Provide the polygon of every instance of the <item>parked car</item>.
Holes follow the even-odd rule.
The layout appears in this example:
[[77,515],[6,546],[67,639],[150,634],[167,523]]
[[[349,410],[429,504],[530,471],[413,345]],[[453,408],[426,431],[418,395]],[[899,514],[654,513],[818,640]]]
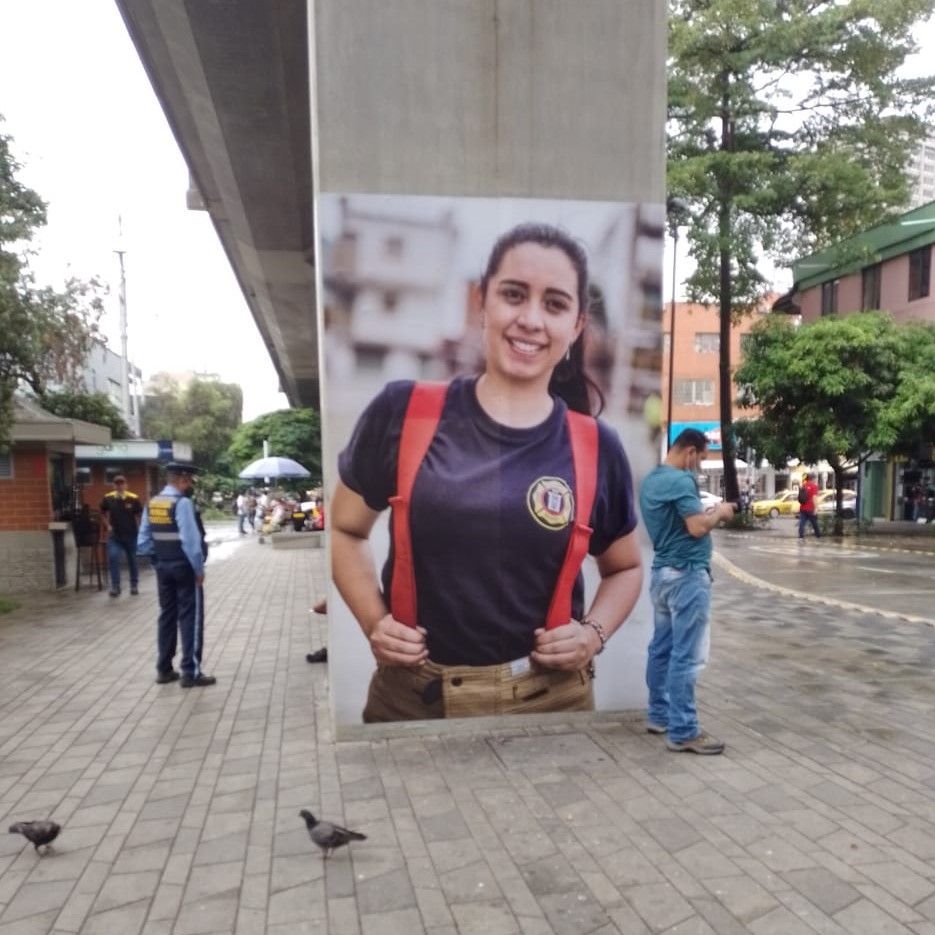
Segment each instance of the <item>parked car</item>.
[[[816,511],[823,514],[827,513],[834,514],[836,507],[836,490],[825,490],[816,499]],[[849,519],[856,517],[856,505],[857,501],[856,492],[849,490],[843,490],[842,510],[841,514],[843,518]]]
[[798,514],[800,506],[797,499],[798,493],[794,490],[787,490],[773,498],[754,501],[752,509],[754,516],[776,518],[782,515],[793,515]]

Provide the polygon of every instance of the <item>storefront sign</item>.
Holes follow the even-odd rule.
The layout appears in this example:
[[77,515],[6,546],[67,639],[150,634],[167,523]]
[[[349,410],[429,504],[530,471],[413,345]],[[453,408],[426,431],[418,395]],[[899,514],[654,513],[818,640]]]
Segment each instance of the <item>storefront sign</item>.
[[704,433],[708,441],[708,448],[712,451],[719,451],[722,449],[721,438],[721,426],[719,422],[713,421],[707,422],[673,422],[671,428],[669,442],[670,446],[680,433],[686,429],[696,429]]

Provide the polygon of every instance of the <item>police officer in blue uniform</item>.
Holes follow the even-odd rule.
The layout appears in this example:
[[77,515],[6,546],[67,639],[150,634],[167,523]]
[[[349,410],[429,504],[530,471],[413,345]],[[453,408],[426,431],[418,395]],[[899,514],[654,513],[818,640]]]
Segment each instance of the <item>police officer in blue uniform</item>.
[[[197,469],[190,465],[173,462],[166,466],[167,484],[149,503],[144,511],[138,538],[138,553],[144,555],[152,555],[157,577],[160,609],[157,642],[158,650],[156,683],[163,684],[178,680],[182,688],[210,686],[217,680],[201,671],[203,641],[203,611],[202,588],[204,577],[203,539],[191,494]],[[179,632],[181,636],[182,651],[179,672],[172,667]]]

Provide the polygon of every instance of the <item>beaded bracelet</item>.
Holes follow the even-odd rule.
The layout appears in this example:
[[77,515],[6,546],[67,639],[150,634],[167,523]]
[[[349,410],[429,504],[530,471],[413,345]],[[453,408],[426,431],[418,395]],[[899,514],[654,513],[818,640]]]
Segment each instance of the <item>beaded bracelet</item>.
[[598,635],[600,642],[600,647],[594,655],[597,655],[603,652],[607,641],[602,625],[598,622],[586,617],[581,620],[581,625],[591,627]]

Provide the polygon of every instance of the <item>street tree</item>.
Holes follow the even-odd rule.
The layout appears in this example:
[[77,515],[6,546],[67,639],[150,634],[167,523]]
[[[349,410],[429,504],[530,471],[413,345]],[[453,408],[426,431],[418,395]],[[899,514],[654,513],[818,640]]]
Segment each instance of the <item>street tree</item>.
[[[784,464],[793,457],[812,463],[825,459],[833,468],[838,495],[836,531],[840,532],[843,491],[847,469],[860,466],[873,451],[887,451],[924,436],[913,434],[935,421],[931,408],[924,416],[917,406],[919,398],[913,387],[921,382],[928,387],[923,393],[935,393],[931,377],[917,369],[935,360],[935,328],[926,325],[898,326],[883,312],[865,312],[842,317],[826,316],[798,328],[777,316],[770,316],[752,329],[743,361],[736,372],[740,404],[760,409],[757,420],[738,420],[736,429],[741,439],[774,464]],[[908,346],[914,343],[917,348],[911,357]]]
[[8,447],[12,425],[12,403],[14,391],[23,383],[40,396],[51,383],[70,390],[79,388],[81,369],[99,331],[98,324],[103,310],[102,297],[106,291],[98,280],[68,279],[61,289],[39,284],[29,267],[28,245],[37,230],[46,223],[46,206],[38,194],[16,179],[21,167],[11,152],[11,137],[0,133],[0,448]]
[[234,474],[242,469],[251,461],[263,456],[263,442],[267,441],[270,454],[290,458],[297,461],[311,472],[310,484],[320,484],[322,476],[321,461],[320,420],[318,412],[309,408],[297,408],[270,412],[240,426],[235,433],[228,450],[228,455]]
[[910,322],[899,329],[900,342],[901,377],[893,398],[884,413],[878,429],[877,445],[880,449],[894,453],[909,455],[916,453],[921,444],[935,439],[935,324],[920,322]]
[[242,390],[239,385],[212,379],[194,379],[183,385],[167,374],[157,374],[153,379],[154,389],[145,397],[141,410],[141,429],[144,436],[157,439],[171,439],[191,444],[195,463],[203,469],[223,475],[227,473],[227,465],[224,455],[242,418]]
[[732,420],[731,324],[756,306],[770,287],[759,266],[764,254],[784,264],[793,256],[819,249],[876,223],[907,200],[905,169],[914,144],[925,132],[935,78],[911,79],[900,77],[899,68],[916,48],[910,29],[933,12],[933,0],[669,0],[668,184],[671,196],[687,210],[671,221],[685,225],[696,270],[686,282],[690,299],[720,307],[719,393],[726,496],[734,500],[738,493]]
[[113,439],[124,439],[130,437],[130,431],[118,408],[106,394],[98,392],[94,393],[61,390],[45,392],[38,400],[45,410],[61,417],[80,420],[109,427]]

